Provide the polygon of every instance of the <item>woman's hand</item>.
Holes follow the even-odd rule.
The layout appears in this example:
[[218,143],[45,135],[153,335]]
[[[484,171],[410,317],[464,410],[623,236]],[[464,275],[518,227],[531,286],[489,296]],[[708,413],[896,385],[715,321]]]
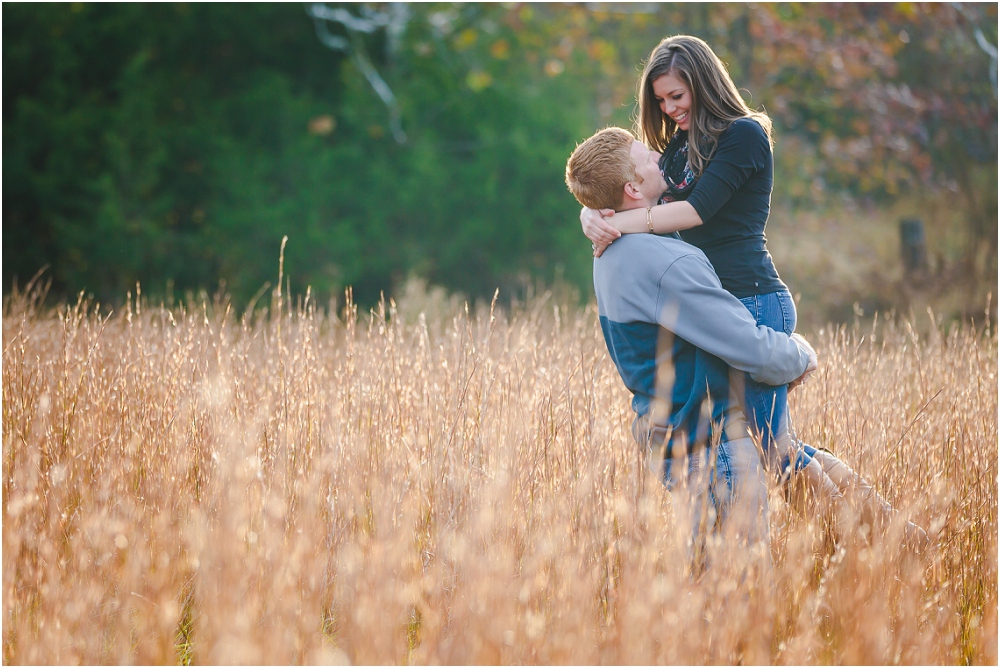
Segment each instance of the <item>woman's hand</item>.
[[599,257],[601,251],[622,235],[622,233],[604,219],[614,216],[614,211],[610,209],[595,210],[585,207],[581,211],[580,218],[583,231],[586,237],[590,239],[594,245],[595,257]]

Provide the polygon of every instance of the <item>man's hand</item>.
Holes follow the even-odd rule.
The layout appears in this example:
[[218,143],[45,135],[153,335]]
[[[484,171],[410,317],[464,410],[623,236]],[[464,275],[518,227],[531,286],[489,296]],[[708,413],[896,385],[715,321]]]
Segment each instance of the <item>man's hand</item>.
[[580,217],[583,233],[593,242],[596,258],[608,245],[621,236],[621,232],[604,220],[614,215],[614,211],[610,209],[595,210],[585,207],[581,211]]
[[806,369],[799,377],[788,384],[788,390],[789,392],[805,382],[818,368],[818,358],[816,352],[808,342],[802,336],[797,333],[793,333],[790,337],[799,347],[802,350],[807,353],[809,360]]

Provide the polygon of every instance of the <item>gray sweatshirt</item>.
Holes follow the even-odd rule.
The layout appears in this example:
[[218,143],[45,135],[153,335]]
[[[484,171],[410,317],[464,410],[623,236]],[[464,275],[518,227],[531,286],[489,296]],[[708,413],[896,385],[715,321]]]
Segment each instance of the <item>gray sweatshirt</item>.
[[594,261],[594,282],[602,331],[610,354],[626,386],[633,394],[634,412],[649,419],[656,435],[667,440],[668,451],[682,438],[689,450],[708,441],[719,426],[743,417],[735,388],[742,383],[742,374],[732,374],[732,369],[748,373],[758,382],[782,386],[803,374],[809,358],[786,334],[759,325],[738,299],[722,288],[720,280],[702,251],[677,239],[647,234],[631,234],[622,236]]

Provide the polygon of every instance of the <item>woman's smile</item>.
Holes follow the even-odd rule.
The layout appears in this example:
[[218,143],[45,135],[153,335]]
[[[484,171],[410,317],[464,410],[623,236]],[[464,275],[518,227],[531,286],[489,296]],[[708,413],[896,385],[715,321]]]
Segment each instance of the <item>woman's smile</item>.
[[655,79],[652,84],[653,92],[662,112],[673,120],[680,130],[688,130],[690,126],[690,113],[692,105],[692,98],[690,90],[686,84],[672,74],[668,73]]

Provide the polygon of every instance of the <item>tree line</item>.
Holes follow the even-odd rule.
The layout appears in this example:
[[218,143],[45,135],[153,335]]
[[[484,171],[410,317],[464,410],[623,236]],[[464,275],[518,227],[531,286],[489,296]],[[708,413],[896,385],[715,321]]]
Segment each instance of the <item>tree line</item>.
[[966,223],[969,254],[986,244],[995,269],[997,230],[996,5],[633,4],[489,5],[111,4],[7,4],[3,24],[3,290],[47,265],[57,295],[85,290],[116,301],[139,280],[150,295],[224,286],[239,303],[275,279],[279,244],[288,235],[285,264],[293,290],[333,295],[352,285],[356,300],[368,304],[413,275],[470,295],[491,295],[496,287],[512,292],[560,276],[585,291],[590,277],[589,246],[579,232],[576,204],[563,185],[563,165],[574,144],[605,124],[630,125],[639,63],[663,36],[683,32],[699,35],[717,49],[752,106],[770,112],[777,130],[776,179],[782,197],[803,207],[837,192],[884,201],[929,189],[953,198]]

